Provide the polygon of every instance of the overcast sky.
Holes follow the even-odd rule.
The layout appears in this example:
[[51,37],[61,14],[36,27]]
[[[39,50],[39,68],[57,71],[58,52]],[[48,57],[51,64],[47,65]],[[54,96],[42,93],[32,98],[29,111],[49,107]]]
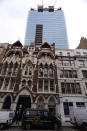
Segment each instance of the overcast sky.
[[[10,43],[10,44],[15,42],[15,41],[20,39],[23,45],[24,43],[25,33],[27,20],[28,12],[30,8],[37,8],[37,4],[38,5],[42,4],[42,0],[0,0],[0,43],[5,43],[3,42]],[[55,5],[56,8],[61,7],[64,12],[66,21],[67,32],[69,44],[69,48],[72,49],[76,48],[78,45],[82,36],[87,37],[87,0],[43,0],[43,4],[45,8],[46,7],[50,5]]]

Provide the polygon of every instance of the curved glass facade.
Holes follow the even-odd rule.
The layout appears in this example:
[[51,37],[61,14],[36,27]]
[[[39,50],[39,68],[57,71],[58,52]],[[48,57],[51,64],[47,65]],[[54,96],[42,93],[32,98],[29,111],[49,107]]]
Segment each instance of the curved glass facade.
[[39,26],[39,24],[43,26],[42,41],[42,43],[47,42],[50,44],[55,43],[55,48],[68,48],[68,43],[67,36],[66,27],[64,15],[63,11],[61,9],[59,10],[55,10],[52,12],[46,11],[40,12],[37,11],[39,10],[30,10],[28,16],[26,31],[25,38],[25,45],[28,45],[33,42],[35,43],[36,27],[37,23]]

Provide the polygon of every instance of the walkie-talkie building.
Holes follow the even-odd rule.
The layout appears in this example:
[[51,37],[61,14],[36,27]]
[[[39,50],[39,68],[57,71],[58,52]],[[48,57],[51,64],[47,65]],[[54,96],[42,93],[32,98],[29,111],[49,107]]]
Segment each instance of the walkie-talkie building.
[[67,37],[66,26],[65,21],[64,14],[61,8],[60,8],[56,10],[55,11],[53,6],[49,6],[49,8],[43,8],[43,6],[39,6],[38,9],[39,10],[32,9],[29,11],[27,23],[25,38],[25,45],[29,45],[34,42],[37,47],[41,45],[42,43],[46,42],[51,43],[49,44],[55,43],[55,47],[58,48],[68,48],[68,42]]

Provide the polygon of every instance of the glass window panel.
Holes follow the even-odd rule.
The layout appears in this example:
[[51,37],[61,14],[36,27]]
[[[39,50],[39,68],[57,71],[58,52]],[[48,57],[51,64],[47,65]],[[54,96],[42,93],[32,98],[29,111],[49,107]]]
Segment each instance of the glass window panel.
[[60,70],[60,78],[63,78],[63,70]]
[[44,68],[44,77],[47,77],[48,75],[48,68],[46,68],[48,67]]
[[81,90],[80,85],[79,83],[76,83],[77,92],[80,94],[81,94]]
[[82,70],[83,77],[86,78],[87,78],[87,70]]
[[44,80],[44,90],[48,90],[48,81],[46,80]]
[[43,80],[39,80],[39,83],[38,90],[41,91],[43,90]]
[[75,90],[74,83],[71,83],[71,88],[72,94],[75,94]]

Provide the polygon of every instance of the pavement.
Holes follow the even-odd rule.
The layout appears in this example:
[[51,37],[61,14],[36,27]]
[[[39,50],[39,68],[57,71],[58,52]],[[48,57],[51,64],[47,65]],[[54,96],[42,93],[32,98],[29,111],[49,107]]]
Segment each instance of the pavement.
[[65,127],[73,127],[73,125],[69,122],[62,122],[62,126]]

